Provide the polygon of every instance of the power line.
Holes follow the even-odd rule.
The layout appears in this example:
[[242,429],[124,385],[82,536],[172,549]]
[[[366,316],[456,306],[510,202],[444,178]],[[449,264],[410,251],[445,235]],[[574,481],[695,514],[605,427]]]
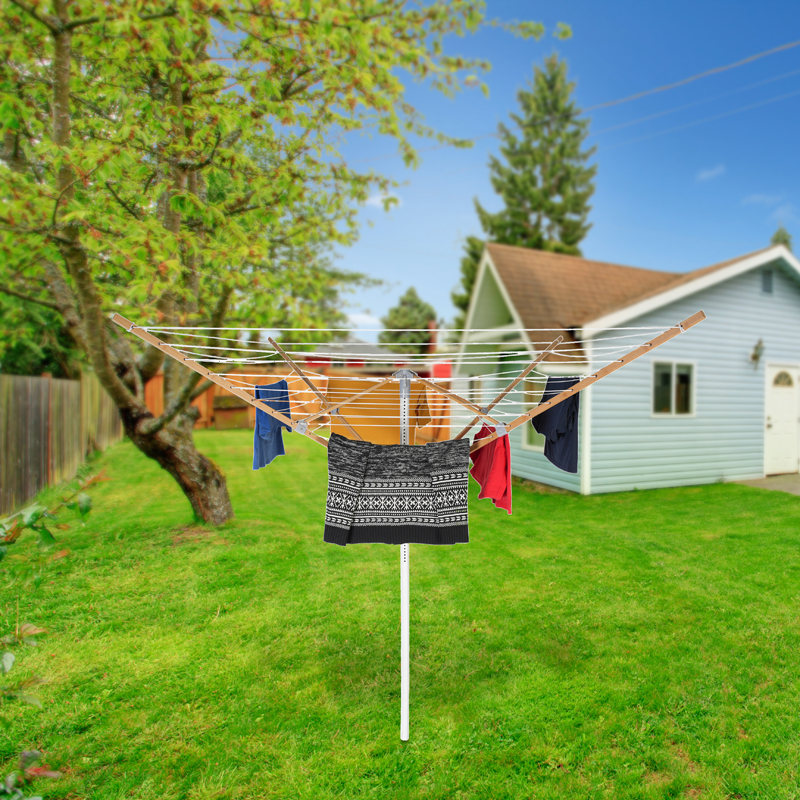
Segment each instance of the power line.
[[654,138],[727,117],[800,95],[800,90],[796,90],[780,96],[742,107],[698,120],[645,136],[608,146],[604,148],[606,151],[619,147],[636,143]]
[[[581,111],[582,114],[627,103],[650,95],[667,91],[683,86],[709,76],[722,73],[753,62],[762,58],[800,46],[800,40],[796,40],[747,57],[738,61],[701,72],[676,82],[663,85],[621,98],[593,105]],[[353,160],[347,163],[361,163],[399,157],[401,153],[396,153]],[[534,120],[532,124],[542,123],[572,116],[572,114],[561,115],[544,117]],[[417,148],[417,152],[423,152],[441,149],[452,145],[434,145],[429,147]],[[499,136],[497,132],[492,132],[473,137],[469,140],[473,142],[486,138]]]

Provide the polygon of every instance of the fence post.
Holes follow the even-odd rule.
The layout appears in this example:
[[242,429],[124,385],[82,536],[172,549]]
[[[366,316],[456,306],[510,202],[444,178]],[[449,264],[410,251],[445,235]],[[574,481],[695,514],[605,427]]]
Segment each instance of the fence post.
[[41,377],[47,380],[47,401],[48,405],[46,434],[47,438],[47,455],[46,486],[52,485],[52,476],[53,472],[52,459],[52,405],[53,401],[52,382],[52,373],[48,372],[44,372]]

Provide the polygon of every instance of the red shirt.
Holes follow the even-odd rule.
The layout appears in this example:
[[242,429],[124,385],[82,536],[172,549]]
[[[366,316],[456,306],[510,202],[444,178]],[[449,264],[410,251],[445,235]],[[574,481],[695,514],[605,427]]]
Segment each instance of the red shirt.
[[[511,460],[509,436],[504,434],[470,455],[473,464],[469,472],[481,487],[479,499],[490,498],[496,507],[505,508],[510,515],[512,506],[511,475]],[[495,432],[493,428],[484,424],[472,441],[476,441]]]

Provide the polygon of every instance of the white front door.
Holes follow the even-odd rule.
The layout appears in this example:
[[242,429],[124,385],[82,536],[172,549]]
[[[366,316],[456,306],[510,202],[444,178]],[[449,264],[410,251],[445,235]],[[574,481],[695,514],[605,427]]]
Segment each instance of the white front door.
[[798,463],[800,456],[800,387],[800,367],[767,366],[765,453],[765,471],[766,475],[798,472]]

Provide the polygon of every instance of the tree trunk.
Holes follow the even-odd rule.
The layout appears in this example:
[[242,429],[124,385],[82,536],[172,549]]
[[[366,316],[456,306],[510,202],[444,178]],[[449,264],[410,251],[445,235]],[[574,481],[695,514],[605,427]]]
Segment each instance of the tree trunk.
[[219,525],[233,518],[234,514],[223,473],[215,463],[198,451],[193,440],[192,428],[198,413],[197,408],[191,407],[181,413],[169,424],[154,434],[144,434],[139,430],[141,421],[150,414],[139,414],[128,409],[119,409],[126,433],[136,447],[147,456],[153,459],[175,479],[192,506],[196,521]]

